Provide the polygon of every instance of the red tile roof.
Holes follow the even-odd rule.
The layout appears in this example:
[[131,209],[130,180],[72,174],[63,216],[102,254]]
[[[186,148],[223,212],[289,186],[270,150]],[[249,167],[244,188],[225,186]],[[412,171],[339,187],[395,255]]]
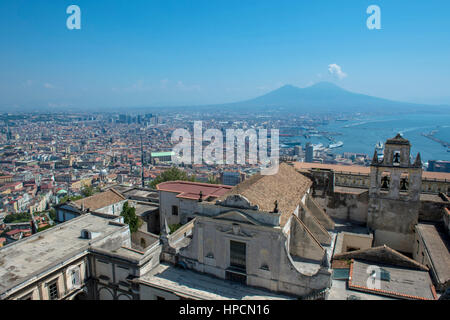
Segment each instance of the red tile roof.
[[23,231],[24,230],[17,229],[12,230],[5,233],[9,236],[10,236],[14,235]]
[[196,182],[182,181],[167,181],[169,182],[164,182],[157,185],[157,190],[169,192],[178,193],[177,198],[180,198],[197,200],[199,199],[200,190],[202,193],[204,201],[205,200],[210,197],[216,198],[220,197],[232,189],[231,186],[215,184],[200,183]]

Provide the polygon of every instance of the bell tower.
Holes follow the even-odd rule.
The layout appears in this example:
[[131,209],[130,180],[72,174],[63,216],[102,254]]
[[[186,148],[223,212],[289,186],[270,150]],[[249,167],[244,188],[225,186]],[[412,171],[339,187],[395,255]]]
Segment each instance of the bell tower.
[[418,221],[422,175],[422,165],[420,154],[418,154],[413,164],[410,160],[410,142],[398,134],[395,137],[386,141],[385,146],[383,160],[379,161],[376,150],[374,155],[370,169],[370,178],[369,201],[367,225],[374,233],[374,246],[386,245],[396,250],[407,253],[412,252],[414,237],[414,227]]

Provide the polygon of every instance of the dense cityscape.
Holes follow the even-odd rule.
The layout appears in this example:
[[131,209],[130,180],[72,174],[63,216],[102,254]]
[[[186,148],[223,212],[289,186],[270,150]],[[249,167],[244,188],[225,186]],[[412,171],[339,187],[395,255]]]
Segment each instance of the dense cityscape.
[[[206,317],[243,315],[276,316],[274,300],[286,300],[297,309],[306,300],[388,300],[450,301],[450,102],[446,83],[449,47],[431,29],[421,28],[414,37],[404,31],[405,26],[386,15],[388,24],[381,26],[381,10],[422,15],[422,7],[403,8],[397,4],[371,5],[357,15],[355,8],[334,8],[343,15],[341,23],[331,27],[324,22],[331,13],[317,4],[293,3],[278,6],[267,0],[251,5],[188,2],[185,6],[135,0],[131,6],[112,1],[108,18],[97,3],[50,5],[23,4],[22,0],[0,3],[0,23],[11,22],[11,34],[0,33],[9,47],[1,53],[0,96],[0,300],[147,300],[175,302],[166,315]],[[48,15],[31,30],[24,23],[35,16],[35,11]],[[131,17],[120,28],[111,22],[126,13]],[[441,9],[429,23],[449,22]],[[343,48],[341,35],[349,33],[354,38]],[[66,13],[66,23],[60,30],[57,14]],[[317,35],[298,30],[314,24]],[[209,300],[227,301],[223,304],[209,305]],[[309,19],[314,15],[322,16],[323,22]],[[270,19],[263,18],[262,12],[271,12]],[[428,56],[428,64],[416,63]],[[366,49],[378,45],[374,53]],[[391,49],[395,54],[384,56]]]

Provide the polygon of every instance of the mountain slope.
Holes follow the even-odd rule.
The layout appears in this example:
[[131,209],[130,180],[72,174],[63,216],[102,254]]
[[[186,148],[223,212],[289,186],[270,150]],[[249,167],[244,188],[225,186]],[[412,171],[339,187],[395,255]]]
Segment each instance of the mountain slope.
[[241,108],[257,108],[263,110],[267,108],[280,108],[302,112],[327,112],[331,111],[348,112],[360,112],[413,111],[425,110],[431,108],[424,105],[400,102],[354,93],[343,89],[334,84],[327,82],[321,82],[309,87],[303,88],[299,88],[291,85],[287,85],[259,97],[250,100],[228,104],[225,106]]

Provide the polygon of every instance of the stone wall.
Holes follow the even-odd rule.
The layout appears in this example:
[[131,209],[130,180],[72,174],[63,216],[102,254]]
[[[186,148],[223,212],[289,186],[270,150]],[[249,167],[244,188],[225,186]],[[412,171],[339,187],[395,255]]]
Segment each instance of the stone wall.
[[324,198],[318,197],[314,199],[321,207],[325,208],[327,214],[332,218],[349,221],[359,224],[365,224],[367,221],[368,197],[368,191],[361,189],[359,193],[355,192],[336,191],[332,194],[328,195]]
[[443,219],[445,207],[446,208],[450,207],[450,202],[448,202],[447,197],[442,194],[440,194],[442,201],[422,200],[420,205],[419,214],[419,220],[422,221],[435,222],[439,222]]

